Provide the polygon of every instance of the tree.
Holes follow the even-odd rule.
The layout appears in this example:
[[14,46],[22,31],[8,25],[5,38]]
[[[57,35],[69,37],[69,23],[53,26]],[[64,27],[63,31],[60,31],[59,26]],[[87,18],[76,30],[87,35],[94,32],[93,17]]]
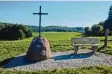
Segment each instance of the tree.
[[0,39],[3,40],[15,40],[27,38],[27,37],[31,37],[32,36],[32,32],[25,26],[23,25],[13,24],[7,23],[3,24],[5,23],[0,23]]
[[105,37],[104,46],[107,46],[108,40],[109,29],[112,29],[112,5],[111,5],[109,10],[108,17],[104,24],[105,33]]
[[84,31],[85,29],[85,34],[88,35],[90,35],[90,28],[89,27],[85,27]]
[[102,21],[97,24],[100,25],[104,27],[104,25],[105,21]]
[[101,35],[102,30],[103,32],[103,27],[100,25],[96,24],[92,26],[91,31],[94,36],[98,36]]
[[26,38],[25,37],[25,33],[21,30],[19,30],[19,37],[17,38],[22,39]]

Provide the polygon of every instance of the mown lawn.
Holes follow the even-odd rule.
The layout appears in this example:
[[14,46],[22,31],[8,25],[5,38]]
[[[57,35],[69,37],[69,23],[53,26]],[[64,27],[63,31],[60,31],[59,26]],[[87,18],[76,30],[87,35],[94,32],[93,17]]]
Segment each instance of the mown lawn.
[[[37,36],[38,34],[37,33],[33,33],[33,37],[21,40],[13,41],[0,41],[0,61],[8,58],[13,57],[22,53],[27,52],[29,46],[33,38]],[[55,32],[51,33],[53,32],[47,32],[42,36],[44,36],[49,40],[51,47],[52,51],[63,51],[72,50],[73,48],[71,44],[71,37],[79,36],[82,34],[80,33],[70,32],[62,33],[64,32],[59,33]]]
[[[48,39],[50,43],[51,47],[51,50],[56,52],[57,51],[66,51],[73,50],[73,46],[71,44],[71,37],[83,37],[83,34],[82,33],[74,32],[45,32],[41,34]],[[34,37],[38,36],[38,35],[37,33],[33,33],[33,37],[21,40],[13,41],[0,41],[0,61],[4,60],[5,59],[13,57],[22,53],[28,52],[27,51],[29,46],[31,42]],[[102,44],[100,47],[99,45],[99,52],[101,52],[105,53],[110,54],[112,55],[112,38],[110,35],[109,38],[108,47],[104,48],[101,48],[102,46],[104,42],[104,36],[100,37],[97,37],[101,40],[100,44]],[[90,49],[92,47],[87,46],[89,47],[79,47],[82,49],[88,49],[86,48]]]
[[[5,60],[7,61],[5,62],[0,62],[0,66],[3,66],[4,63],[6,63],[9,58],[12,58],[22,53],[26,53],[31,42],[34,37],[38,36],[38,34],[37,33],[33,33],[33,37],[21,40],[11,41],[2,41],[1,39],[0,44],[0,61],[4,61]],[[71,44],[71,37],[83,37],[83,34],[82,33],[72,32],[45,32],[41,34],[48,39],[50,43],[51,47],[51,50],[55,52],[60,51],[66,51],[73,50],[73,46]],[[90,68],[71,69],[56,70],[58,69],[50,71],[44,71],[30,72],[16,71],[10,72],[2,68],[1,67],[0,74],[2,73],[3,74],[10,74],[8,73],[13,74],[36,74],[34,73],[41,74],[52,74],[50,73],[59,74],[69,74],[73,73],[80,74],[85,74],[83,73],[88,74],[93,73],[93,74],[97,73],[96,74],[100,73],[99,74],[105,73],[103,74],[107,73],[106,74],[109,72],[111,72],[110,74],[112,74],[112,68],[112,67],[88,67]],[[112,38],[110,35],[109,38],[108,47],[104,48],[100,48],[102,47],[104,41],[104,36],[100,37],[97,37],[101,40],[100,44],[102,44],[101,47],[100,45],[98,51],[101,52],[112,55]],[[89,48],[89,49],[92,47],[80,47],[81,49],[85,49]]]
[[95,67],[90,67],[76,68],[71,68],[67,69],[69,68],[61,69],[57,69],[49,70],[45,70],[41,71],[43,70],[31,71],[11,71],[3,69],[0,70],[0,74],[112,74],[112,67],[102,66],[93,66]]

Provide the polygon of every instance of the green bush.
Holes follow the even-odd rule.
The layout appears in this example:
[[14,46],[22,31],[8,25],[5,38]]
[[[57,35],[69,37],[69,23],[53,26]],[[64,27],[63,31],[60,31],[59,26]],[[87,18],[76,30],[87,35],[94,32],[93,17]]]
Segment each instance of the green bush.
[[103,27],[100,25],[96,25],[98,24],[94,25],[93,25],[91,29],[92,34],[91,32],[91,34],[94,36],[99,36],[103,34],[101,34],[103,30]]
[[94,24],[91,28],[87,27],[85,27],[85,35],[90,36],[100,36],[104,35],[104,29],[102,23],[98,23],[100,24]]
[[27,37],[31,37],[32,35],[32,31],[30,30],[28,30],[27,35]]
[[31,30],[29,30],[26,26],[14,24],[0,24],[0,39],[3,40],[15,40],[27,38],[32,36],[32,34]]
[[21,30],[19,30],[19,39],[24,39],[25,37],[25,33]]
[[92,34],[91,33],[90,28],[89,27],[85,27],[84,31],[85,29],[85,34],[88,35]]

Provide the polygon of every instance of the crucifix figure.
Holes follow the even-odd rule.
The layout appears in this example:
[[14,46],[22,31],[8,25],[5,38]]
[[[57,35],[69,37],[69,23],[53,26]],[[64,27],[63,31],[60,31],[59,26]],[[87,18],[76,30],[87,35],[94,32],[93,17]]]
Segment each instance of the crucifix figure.
[[39,15],[39,39],[41,36],[41,16],[44,15],[48,15],[48,13],[42,13],[41,11],[41,7],[40,5],[39,13],[34,13],[32,14],[36,15],[34,14],[38,15],[37,14]]

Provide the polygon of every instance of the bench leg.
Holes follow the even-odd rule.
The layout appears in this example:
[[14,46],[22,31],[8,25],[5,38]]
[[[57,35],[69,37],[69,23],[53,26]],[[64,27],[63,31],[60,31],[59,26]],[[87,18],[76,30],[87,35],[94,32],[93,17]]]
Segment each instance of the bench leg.
[[77,54],[78,50],[78,46],[74,46],[74,54]]
[[95,53],[98,47],[99,46],[92,46],[92,52]]

